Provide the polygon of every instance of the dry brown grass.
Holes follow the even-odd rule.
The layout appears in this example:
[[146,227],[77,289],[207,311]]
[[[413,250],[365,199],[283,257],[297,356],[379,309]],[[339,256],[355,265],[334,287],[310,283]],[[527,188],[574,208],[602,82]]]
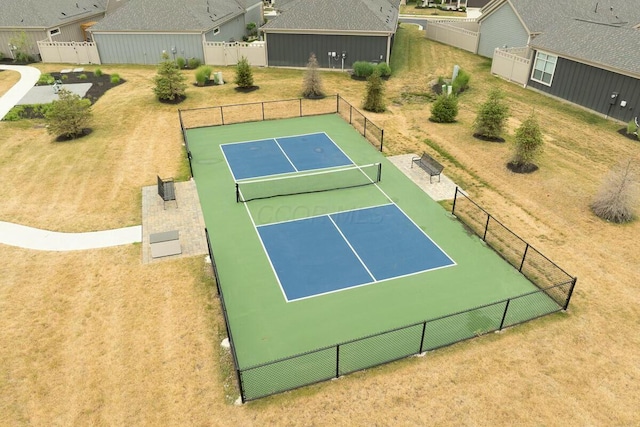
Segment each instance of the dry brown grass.
[[16,82],[20,80],[20,75],[18,72],[6,70],[0,70],[0,97],[6,93]]
[[[640,393],[640,338],[636,329],[640,321],[639,254],[640,221],[622,227],[602,222],[587,207],[605,172],[622,157],[639,157],[640,146],[615,133],[620,126],[489,76],[485,61],[457,50],[416,38],[411,47],[421,51],[387,85],[389,100],[398,100],[407,87],[416,91],[457,63],[472,74],[471,89],[460,100],[460,124],[438,125],[427,122],[429,104],[391,104],[389,112],[368,117],[384,126],[388,153],[430,151],[446,163],[445,173],[462,183],[492,213],[579,278],[569,313],[552,316],[503,332],[340,379],[237,407],[228,404],[221,384],[225,366],[219,364],[218,337],[222,326],[218,302],[210,296],[210,279],[203,275],[204,264],[197,258],[141,266],[139,246],[70,253],[43,253],[0,246],[0,356],[0,425],[518,425],[638,425],[637,397]],[[140,67],[103,67],[105,72],[116,71],[130,82],[109,92],[96,106],[96,131],[88,139],[67,145],[54,144],[41,128],[0,122],[0,174],[6,182],[0,191],[0,219],[69,230],[96,229],[139,222],[139,186],[153,183],[154,174],[177,175],[183,166],[175,107],[155,105],[150,88],[153,69]],[[190,97],[182,107],[294,97],[300,92],[302,70],[255,70],[254,77],[261,89],[250,94],[236,95],[231,86],[188,90]],[[527,176],[513,174],[506,169],[514,130],[535,105],[547,143],[538,172]],[[506,144],[492,144],[471,138],[474,111],[494,84],[506,91],[513,112]],[[324,73],[327,92],[338,92],[359,106],[365,86],[337,73]]]

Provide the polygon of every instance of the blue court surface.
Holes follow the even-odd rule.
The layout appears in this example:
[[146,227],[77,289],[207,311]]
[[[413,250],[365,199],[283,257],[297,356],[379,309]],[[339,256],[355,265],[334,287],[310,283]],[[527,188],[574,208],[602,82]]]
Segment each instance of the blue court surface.
[[226,144],[220,145],[235,180],[260,177],[264,176],[310,170],[350,165],[354,164],[337,145],[324,133],[311,134]]
[[455,265],[454,261],[443,251],[394,204],[343,212],[297,220],[257,226],[259,234],[287,301],[302,299],[385,280]]

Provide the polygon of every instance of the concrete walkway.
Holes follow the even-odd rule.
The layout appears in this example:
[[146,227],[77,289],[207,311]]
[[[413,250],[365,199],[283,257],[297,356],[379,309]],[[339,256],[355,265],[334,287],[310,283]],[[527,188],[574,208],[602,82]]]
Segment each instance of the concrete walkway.
[[101,248],[142,242],[142,226],[136,226],[102,231],[79,233],[64,233],[38,229],[7,222],[0,221],[0,243],[13,246],[29,249],[49,251],[67,251]]
[[16,105],[17,105],[24,96],[34,87],[40,76],[41,72],[36,68],[28,66],[6,65],[0,64],[0,70],[7,70],[16,71],[21,74],[21,79],[0,98],[0,120]]

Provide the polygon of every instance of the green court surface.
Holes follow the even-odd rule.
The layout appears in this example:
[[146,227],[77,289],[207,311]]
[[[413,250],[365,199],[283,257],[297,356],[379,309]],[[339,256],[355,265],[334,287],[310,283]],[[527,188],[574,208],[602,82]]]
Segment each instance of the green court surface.
[[[185,131],[192,158],[193,173],[217,266],[240,370],[268,362],[419,322],[459,312],[539,290],[501,258],[412,182],[338,115],[328,115],[192,129]],[[290,302],[286,301],[254,226],[269,223],[390,203],[387,195],[455,262],[454,266]],[[377,185],[319,193],[280,197],[241,203],[236,203],[235,184],[219,144],[310,133],[325,132],[358,165],[382,162],[382,181]],[[460,331],[461,336],[479,333],[484,320],[495,323],[496,315],[499,321],[505,308],[502,304],[494,308],[470,312],[470,330]],[[429,336],[433,347],[437,347],[438,333]],[[421,326],[406,331],[410,334],[422,334]],[[290,368],[297,376],[305,368]],[[519,314],[510,313],[516,321]],[[446,319],[440,323],[447,328]],[[322,353],[312,357],[323,358]],[[352,351],[359,352],[355,344]]]

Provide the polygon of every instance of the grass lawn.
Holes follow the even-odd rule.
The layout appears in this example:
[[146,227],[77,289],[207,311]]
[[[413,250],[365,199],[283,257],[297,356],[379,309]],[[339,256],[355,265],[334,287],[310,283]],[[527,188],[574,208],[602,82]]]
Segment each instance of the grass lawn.
[[[229,404],[236,396],[227,356],[218,344],[225,331],[218,302],[212,295],[213,282],[201,257],[141,265],[140,245],[82,252],[50,253],[0,246],[0,401],[0,425],[449,425],[639,425],[636,396],[640,395],[640,336],[635,332],[640,321],[640,291],[638,284],[640,221],[622,227],[604,222],[590,213],[589,204],[607,170],[623,158],[640,158],[640,145],[616,133],[621,125],[491,76],[489,60],[427,40],[415,29],[400,27],[392,61],[394,75],[386,84],[387,112],[367,116],[385,129],[385,155],[427,151],[445,164],[445,172],[494,215],[579,279],[568,314],[555,315],[495,334],[371,370],[237,407]],[[72,143],[55,143],[39,121],[0,122],[0,220],[62,231],[84,231],[140,224],[140,186],[154,184],[155,175],[188,178],[175,105],[157,104],[151,90],[154,67],[103,65],[104,73],[116,72],[128,82],[109,91],[94,105],[94,133]],[[254,69],[254,79],[261,89],[244,95],[235,92],[232,85],[188,89],[188,98],[179,108],[297,97],[301,88],[302,70]],[[427,92],[430,80],[449,75],[455,63],[471,74],[470,89],[461,96],[459,122],[445,125],[428,122],[430,104],[414,94]],[[546,143],[538,171],[530,175],[514,175],[505,166],[511,155],[514,130],[533,109],[539,118]],[[505,144],[484,143],[471,137],[475,112],[491,87],[499,87],[506,92],[511,112]],[[338,72],[322,72],[327,93],[339,93],[354,105],[360,105],[366,85]],[[42,71],[60,71],[64,64],[37,64]],[[231,82],[234,69],[215,67]],[[0,87],[9,88],[1,72]]]

